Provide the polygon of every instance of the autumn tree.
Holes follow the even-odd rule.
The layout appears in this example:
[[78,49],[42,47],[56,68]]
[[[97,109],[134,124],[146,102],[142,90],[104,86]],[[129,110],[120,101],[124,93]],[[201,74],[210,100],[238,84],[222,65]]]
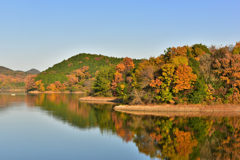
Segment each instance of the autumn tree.
[[91,76],[89,72],[87,70],[90,68],[87,66],[83,66],[83,67],[73,71],[72,74],[77,77],[78,77],[78,80],[90,78]]
[[126,69],[126,66],[122,63],[121,63],[117,65],[116,68],[117,72],[121,73],[122,72]]
[[150,84],[154,79],[154,72],[156,72],[156,70],[157,70],[155,66],[151,65],[147,65],[143,67],[142,66],[141,70],[142,71],[138,70],[139,72],[138,77],[140,81],[140,87],[143,88],[144,88]]
[[[235,103],[239,103],[239,98],[240,80],[240,55],[232,53],[227,46],[215,50],[214,54],[213,52],[214,61],[213,59],[213,64],[212,66],[217,78],[218,78],[225,83],[225,89],[230,91],[227,93],[232,93],[230,94],[224,95],[225,97],[226,102]],[[231,88],[233,88],[233,92],[230,92]],[[238,42],[235,47],[235,49],[238,44]]]
[[70,86],[71,86],[77,83],[78,81],[78,77],[77,77],[73,75],[66,75],[68,78],[68,82]]
[[178,48],[172,47],[170,53],[171,54],[175,56],[186,56],[187,50],[187,46],[182,46],[184,47],[176,47]]
[[190,89],[192,84],[193,84],[195,80],[196,82],[197,76],[197,75],[192,73],[192,68],[184,64],[185,65],[181,65],[177,67],[175,74],[174,81],[175,79],[174,83],[177,85],[174,87],[174,92],[178,93],[179,91],[187,89]]
[[42,80],[38,80],[40,81],[36,81],[35,83],[37,87],[37,90],[44,92],[45,90],[44,83],[43,85]]
[[170,86],[171,88],[171,83],[173,82],[173,78],[175,70],[175,65],[171,63],[166,63],[168,64],[163,65],[161,68],[162,75],[159,78],[159,79],[162,83],[161,84],[161,89],[159,93],[160,93],[157,97],[156,95],[156,99],[161,100],[163,102],[170,102],[168,101],[172,100],[173,95],[172,94],[171,90]]
[[233,54],[240,54],[240,42],[236,42],[236,46],[235,44],[233,51]]
[[34,77],[35,79],[36,75],[29,75],[31,76],[27,76],[25,89],[28,93],[28,91],[36,90],[37,89],[37,85],[36,85]]
[[132,81],[131,75],[134,73],[131,73],[131,71],[134,67],[135,66],[133,60],[131,58],[125,57],[122,62],[116,66],[116,71],[114,75],[114,79],[112,80],[111,87],[114,96],[118,96],[122,97],[126,95],[126,94],[130,88],[133,88],[129,85]]
[[123,62],[125,66],[127,71],[129,71],[134,68],[135,65],[132,59],[127,57],[123,59]]
[[50,91],[57,91],[56,87],[54,83],[51,83],[53,84],[48,85],[46,89]]

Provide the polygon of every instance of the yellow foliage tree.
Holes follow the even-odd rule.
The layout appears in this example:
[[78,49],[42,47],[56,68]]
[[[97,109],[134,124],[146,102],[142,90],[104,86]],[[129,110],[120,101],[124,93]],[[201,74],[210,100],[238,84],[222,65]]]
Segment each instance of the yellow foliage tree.
[[188,61],[187,57],[183,56],[177,56],[172,59],[172,63],[177,67],[180,65],[184,65],[182,64],[188,65]]
[[43,85],[42,80],[39,80],[35,82],[36,85],[38,90],[44,92],[45,90],[44,83]]
[[51,84],[47,87],[47,90],[52,91],[57,91],[56,88],[55,84],[53,83]]
[[233,50],[233,54],[240,54],[240,42],[236,42],[236,44]]

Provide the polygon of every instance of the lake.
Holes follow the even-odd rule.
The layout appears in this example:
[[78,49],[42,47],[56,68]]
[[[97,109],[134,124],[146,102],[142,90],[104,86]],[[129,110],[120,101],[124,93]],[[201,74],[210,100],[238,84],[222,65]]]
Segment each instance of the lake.
[[19,93],[13,96],[9,93],[0,93],[0,160],[9,160],[22,159],[26,160],[51,159],[63,160],[76,159],[90,159],[117,160],[128,159],[132,160],[151,159],[233,159],[240,159],[240,116],[225,116],[221,114],[212,116],[173,116],[172,114],[164,116],[138,115],[134,115],[113,111],[114,104],[95,104],[79,102],[78,98],[84,96],[79,94],[45,94],[31,95],[23,93]]

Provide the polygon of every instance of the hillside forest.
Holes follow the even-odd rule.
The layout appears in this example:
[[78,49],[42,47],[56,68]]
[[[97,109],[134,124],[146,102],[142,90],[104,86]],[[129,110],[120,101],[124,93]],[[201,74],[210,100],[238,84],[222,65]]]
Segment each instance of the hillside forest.
[[105,96],[109,97],[113,96],[118,97],[123,99],[125,103],[134,104],[159,104],[163,103],[180,104],[238,104],[240,101],[240,41],[233,45],[217,47],[213,46],[208,47],[202,44],[196,44],[191,46],[173,47],[167,48],[164,53],[157,57],[152,57],[140,60],[128,58],[117,58],[100,55],[84,54],[79,54],[61,62],[46,70],[37,75],[27,76],[26,91],[30,91],[37,90],[42,92],[47,90],[52,91],[62,91],[66,90],[75,91],[84,91],[93,96]]
[[1,66],[0,67],[0,89],[15,89],[20,88],[24,89],[24,88],[26,84],[27,76],[32,75],[34,75],[40,73],[39,71],[35,69],[31,69],[31,70],[25,72],[21,71],[14,71],[8,68]]

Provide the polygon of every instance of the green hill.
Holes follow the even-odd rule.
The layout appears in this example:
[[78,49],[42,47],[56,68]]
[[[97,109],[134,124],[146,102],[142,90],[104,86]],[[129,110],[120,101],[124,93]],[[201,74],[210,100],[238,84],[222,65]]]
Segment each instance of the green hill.
[[[56,81],[60,81],[62,83],[67,80],[66,74],[67,75],[71,73],[71,72],[80,68],[84,66],[88,66],[89,68],[88,70],[90,74],[94,77],[95,76],[95,72],[99,70],[103,67],[113,66],[119,64],[124,59],[122,58],[110,57],[102,55],[90,54],[85,53],[81,53],[79,54],[74,56],[55,65],[40,73],[35,79],[36,80],[42,80],[45,86],[46,86]],[[133,60],[136,66],[141,60],[133,59]]]

